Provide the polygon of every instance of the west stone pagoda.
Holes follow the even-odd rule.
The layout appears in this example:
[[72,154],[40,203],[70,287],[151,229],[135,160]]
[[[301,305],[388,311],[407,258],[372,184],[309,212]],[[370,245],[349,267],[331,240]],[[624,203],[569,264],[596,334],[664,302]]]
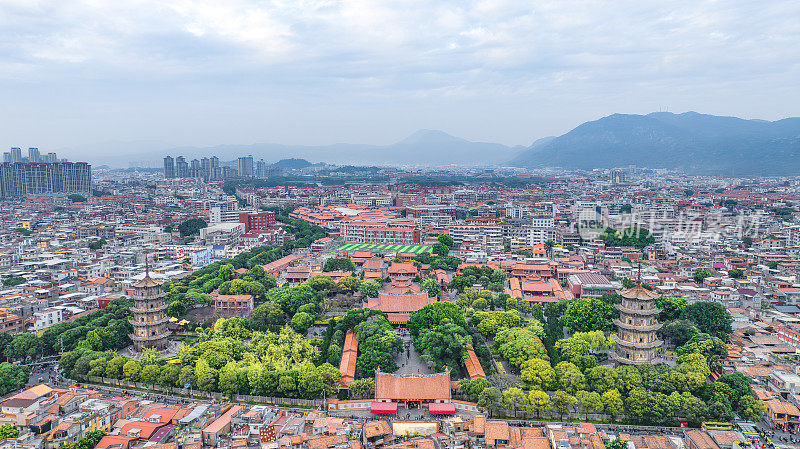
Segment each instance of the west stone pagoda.
[[635,365],[656,364],[664,362],[657,356],[664,341],[657,338],[656,332],[663,326],[656,318],[660,311],[655,305],[655,300],[659,295],[652,291],[645,289],[640,284],[621,293],[622,303],[614,305],[620,313],[619,318],[612,321],[618,328],[617,335],[610,337],[616,344],[616,350],[610,357],[619,365]]
[[165,296],[160,283],[149,276],[149,266],[144,278],[132,284],[133,289],[129,292],[134,301],[134,306],[131,310],[134,318],[129,321],[133,327],[133,333],[129,335],[137,352],[142,352],[149,347],[161,351],[167,349],[170,332],[167,327],[169,318],[166,313],[167,307],[163,300]]

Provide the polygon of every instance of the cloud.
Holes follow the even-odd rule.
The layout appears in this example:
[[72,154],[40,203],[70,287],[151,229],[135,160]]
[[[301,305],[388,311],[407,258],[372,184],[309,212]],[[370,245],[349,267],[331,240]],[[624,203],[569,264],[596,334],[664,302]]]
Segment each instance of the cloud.
[[[583,0],[553,2],[502,0],[465,1],[285,0],[266,1],[246,0],[127,0],[119,3],[94,0],[0,0],[0,93],[18,101],[33,99],[46,111],[23,108],[4,115],[24,137],[39,126],[24,125],[38,118],[52,125],[53,137],[76,143],[87,137],[67,131],[76,125],[63,119],[67,106],[79,107],[86,120],[109,120],[103,112],[82,109],[107,107],[128,117],[132,126],[115,126],[113,138],[127,138],[148,128],[154,138],[193,143],[207,139],[262,139],[257,124],[232,126],[213,112],[225,109],[234,123],[254,114],[275,117],[277,129],[289,129],[282,121],[308,117],[306,128],[322,143],[332,139],[361,140],[361,135],[344,136],[357,128],[349,122],[378,120],[374,112],[383,108],[396,125],[394,135],[384,135],[387,125],[364,137],[390,140],[415,127],[448,126],[450,132],[484,140],[523,143],[542,135],[563,131],[595,115],[616,112],[646,112],[664,104],[718,113],[763,115],[767,119],[791,112],[800,95],[792,87],[799,78],[800,3],[789,1],[611,1]],[[214,134],[195,131],[195,141],[188,142],[190,119],[229,127]],[[298,126],[276,134],[283,139],[310,142]],[[733,103],[731,98],[746,90],[770,101]],[[155,107],[159,121],[172,119],[177,126],[159,125],[146,117]],[[57,99],[43,98],[43,92],[59,93]]]

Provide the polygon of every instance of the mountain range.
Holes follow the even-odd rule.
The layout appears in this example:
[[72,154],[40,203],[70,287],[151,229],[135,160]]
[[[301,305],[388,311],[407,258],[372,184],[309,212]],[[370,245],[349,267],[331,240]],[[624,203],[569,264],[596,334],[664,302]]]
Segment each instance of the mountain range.
[[529,168],[546,167],[558,167],[587,170],[635,165],[640,167],[681,169],[690,173],[726,175],[796,175],[800,169],[800,118],[791,118],[775,121],[753,120],[688,112],[680,114],[657,112],[645,115],[615,114],[582,124],[563,135],[548,140],[536,142],[511,161],[510,165]]
[[123,167],[134,161],[147,161],[156,165],[164,155],[182,155],[189,159],[215,155],[224,161],[234,160],[239,156],[250,154],[269,163],[285,159],[305,159],[314,163],[323,162],[335,164],[368,165],[463,166],[512,166],[530,168],[555,167],[586,170],[634,165],[641,167],[679,169],[696,174],[735,175],[795,175],[800,173],[800,118],[791,118],[775,121],[753,120],[688,112],[680,114],[657,112],[644,115],[628,114],[615,114],[581,124],[562,136],[540,138],[527,147],[468,141],[437,130],[420,130],[397,142],[389,145],[339,144],[319,146],[301,146],[266,143],[247,145],[224,145],[209,147],[173,147],[157,143],[141,143],[138,150],[132,150],[137,144],[112,145],[101,151],[87,147],[65,151],[69,155],[104,154],[90,159],[91,163]]

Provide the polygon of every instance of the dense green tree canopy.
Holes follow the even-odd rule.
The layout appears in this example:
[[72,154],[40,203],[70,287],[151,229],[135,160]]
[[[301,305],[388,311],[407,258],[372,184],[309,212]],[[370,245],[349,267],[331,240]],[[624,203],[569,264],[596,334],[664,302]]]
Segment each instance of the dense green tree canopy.
[[592,297],[586,298],[574,299],[568,302],[565,313],[562,319],[562,323],[569,328],[571,332],[585,332],[599,330],[606,332],[610,331],[615,328],[610,319],[617,317],[618,313],[612,306],[598,298]]
[[427,305],[410,315],[408,322],[408,327],[410,331],[415,338],[418,336],[422,329],[431,329],[446,320],[462,328],[466,328],[466,321],[460,308],[455,304],[448,302],[435,302],[435,303]]

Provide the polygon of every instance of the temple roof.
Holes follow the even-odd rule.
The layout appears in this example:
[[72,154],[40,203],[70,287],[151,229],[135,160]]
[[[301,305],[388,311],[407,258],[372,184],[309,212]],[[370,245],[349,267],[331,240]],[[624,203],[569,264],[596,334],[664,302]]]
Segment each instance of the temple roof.
[[628,299],[633,299],[646,300],[655,299],[659,297],[658,293],[646,289],[640,285],[637,285],[633,287],[622,291],[621,294],[622,297]]
[[152,278],[148,274],[142,279],[132,284],[133,287],[138,288],[143,288],[160,286],[161,283]]
[[450,399],[450,378],[449,373],[441,373],[423,376],[404,376],[379,372],[376,372],[375,387],[375,396],[377,400],[383,399],[396,400],[425,400]]

